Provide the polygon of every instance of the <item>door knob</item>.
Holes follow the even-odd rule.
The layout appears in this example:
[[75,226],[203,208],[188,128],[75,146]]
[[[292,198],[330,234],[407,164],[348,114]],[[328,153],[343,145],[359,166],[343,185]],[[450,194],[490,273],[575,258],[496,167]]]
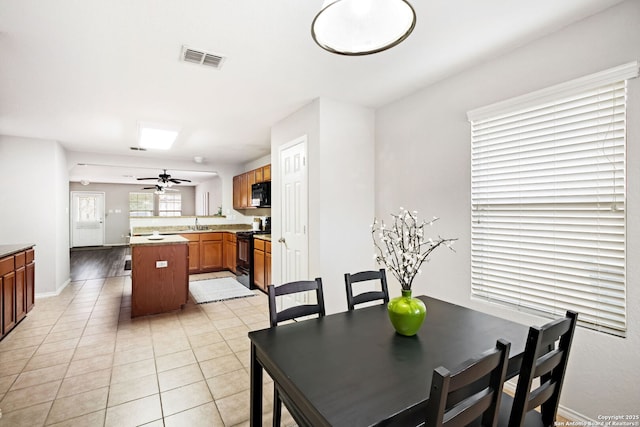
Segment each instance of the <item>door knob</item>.
[[280,243],[285,243],[286,245],[286,241],[284,237],[282,237],[278,239],[279,244]]

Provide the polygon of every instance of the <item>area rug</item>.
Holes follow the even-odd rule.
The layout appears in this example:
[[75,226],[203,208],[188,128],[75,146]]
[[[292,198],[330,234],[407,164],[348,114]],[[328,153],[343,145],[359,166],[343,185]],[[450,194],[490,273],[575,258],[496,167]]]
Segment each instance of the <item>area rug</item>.
[[225,277],[227,278],[221,278],[204,280],[192,281],[189,284],[189,289],[192,299],[199,304],[224,300],[254,296],[255,294],[233,278]]

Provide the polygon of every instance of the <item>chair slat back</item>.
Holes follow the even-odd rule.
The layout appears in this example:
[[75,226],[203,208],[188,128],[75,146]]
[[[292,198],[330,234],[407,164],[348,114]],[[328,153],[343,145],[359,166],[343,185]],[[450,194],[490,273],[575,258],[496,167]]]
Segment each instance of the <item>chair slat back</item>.
[[[354,310],[356,305],[371,301],[382,300],[383,303],[389,303],[389,296],[385,270],[381,269],[377,271],[365,271],[352,274],[348,273],[344,274],[348,308],[350,310]],[[354,296],[353,291],[353,284],[361,282],[372,281],[375,280],[379,280],[381,285],[381,291],[371,291],[362,293]]]
[[[520,427],[524,425],[526,413],[541,405],[541,415],[544,426],[549,426],[553,425],[559,404],[559,400],[578,315],[575,311],[567,311],[565,318],[556,320],[541,327],[531,327],[528,335],[518,381],[509,420],[509,427]],[[540,377],[540,386],[532,390],[533,380]]]
[[[495,427],[497,424],[501,395],[506,372],[510,348],[510,343],[501,339],[496,343],[496,347],[475,358],[463,363],[453,374],[443,367],[436,368],[433,373],[431,389],[427,406],[425,427],[463,427],[480,418],[483,426]],[[446,405],[450,394],[464,389],[468,393],[460,399],[457,395],[456,403],[450,407]],[[478,384],[482,384],[482,389],[477,389]]]
[[[325,316],[324,298],[321,277],[311,281],[298,281],[286,283],[278,286],[270,285],[267,287],[268,292],[270,323],[272,328],[281,322],[294,319],[305,316],[317,314],[320,317]],[[317,303],[313,304],[297,305],[277,312],[276,297],[315,290]]]

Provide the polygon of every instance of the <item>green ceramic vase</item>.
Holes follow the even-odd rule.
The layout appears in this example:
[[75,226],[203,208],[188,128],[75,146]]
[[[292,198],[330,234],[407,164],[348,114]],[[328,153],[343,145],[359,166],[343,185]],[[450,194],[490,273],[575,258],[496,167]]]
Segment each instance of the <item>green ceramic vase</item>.
[[387,307],[390,320],[397,333],[406,336],[412,336],[416,334],[420,328],[426,316],[426,306],[420,299],[412,298],[412,290],[402,290],[402,296],[394,298],[390,300]]

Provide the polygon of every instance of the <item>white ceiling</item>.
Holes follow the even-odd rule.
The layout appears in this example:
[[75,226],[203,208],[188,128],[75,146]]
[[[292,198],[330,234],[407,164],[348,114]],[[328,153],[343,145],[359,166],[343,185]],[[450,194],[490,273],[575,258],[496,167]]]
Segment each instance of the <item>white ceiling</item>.
[[[193,156],[202,156],[214,171],[216,163],[242,164],[270,153],[270,126],[320,96],[374,108],[380,107],[425,86],[614,5],[623,0],[412,0],[418,23],[412,35],[400,45],[383,53],[361,57],[345,57],[324,52],[310,37],[310,23],[322,4],[322,0],[110,0],[1,0],[0,11],[0,134],[56,140],[70,151],[96,153],[192,163]],[[136,146],[138,121],[166,123],[182,128],[176,143],[169,152],[132,152],[129,147]],[[182,45],[223,55],[227,58],[221,71],[178,61]],[[151,177],[162,171],[155,169]]]

